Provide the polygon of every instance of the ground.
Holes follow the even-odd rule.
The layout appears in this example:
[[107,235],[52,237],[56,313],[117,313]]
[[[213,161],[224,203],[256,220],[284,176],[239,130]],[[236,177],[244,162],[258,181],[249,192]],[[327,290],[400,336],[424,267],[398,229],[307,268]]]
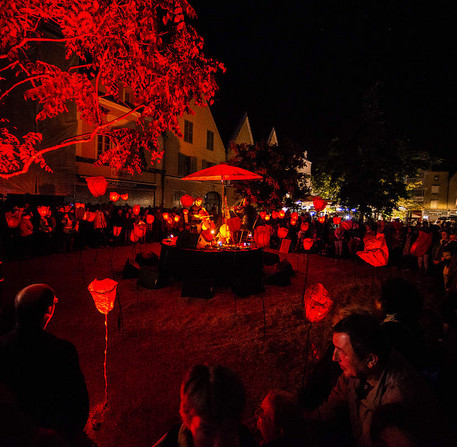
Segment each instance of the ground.
[[[181,283],[176,283],[158,290],[149,290],[137,286],[135,279],[122,279],[121,272],[127,258],[144,249],[160,253],[160,245],[156,243],[145,246],[93,249],[80,252],[56,254],[23,261],[6,263],[4,267],[5,279],[3,289],[4,311],[2,317],[4,327],[8,315],[7,306],[20,288],[32,283],[43,282],[53,286],[59,299],[53,320],[48,324],[48,331],[75,344],[79,353],[81,367],[87,382],[92,412],[85,430],[99,447],[149,447],[179,420],[179,386],[185,371],[195,363],[224,364],[240,374],[247,388],[248,400],[245,417],[250,417],[261,400],[271,388],[297,391],[303,380],[306,333],[309,324],[303,316],[302,296],[305,279],[306,256],[302,254],[286,254],[296,273],[288,287],[266,286],[265,294],[236,299],[230,289],[219,289],[212,300],[181,297]],[[349,304],[361,304],[371,308],[383,280],[391,276],[402,276],[419,284],[431,306],[437,306],[437,301],[434,284],[422,276],[392,267],[375,268],[361,261],[345,260],[310,255],[307,284],[322,283],[337,307]],[[119,281],[118,292],[122,313],[117,305],[108,315],[108,342],[107,361],[108,403],[105,408],[104,354],[105,344],[104,315],[97,310],[86,286],[95,278],[101,279],[111,277]],[[311,326],[308,371],[329,343],[332,313],[324,321]],[[119,328],[120,315],[124,326]]]

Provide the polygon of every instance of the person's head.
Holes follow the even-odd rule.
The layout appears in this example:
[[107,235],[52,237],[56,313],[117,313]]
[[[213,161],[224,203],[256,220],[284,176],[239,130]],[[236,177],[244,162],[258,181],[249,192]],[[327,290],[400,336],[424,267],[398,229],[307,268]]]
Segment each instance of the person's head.
[[33,284],[19,291],[15,298],[14,304],[15,308],[16,320],[17,325],[23,327],[40,327],[45,328],[48,323],[52,318],[57,300],[53,289],[49,286],[45,284]]
[[301,413],[297,402],[293,395],[284,391],[270,391],[264,399],[256,412],[257,420],[257,427],[262,437],[263,442],[267,443],[283,437],[293,437],[299,434],[300,428],[302,424]]
[[385,338],[381,327],[375,317],[365,314],[351,314],[343,319],[334,326],[333,331],[333,341],[334,347],[333,360],[339,363],[344,375],[349,378],[359,378],[366,379],[376,375],[386,360],[389,353],[389,346]]
[[203,199],[201,197],[197,197],[194,202],[196,206],[201,206],[203,202]]
[[416,319],[421,315],[423,304],[423,299],[419,290],[416,285],[402,278],[390,278],[382,284],[381,295],[378,299],[376,305],[378,309],[382,312],[383,316],[396,314],[400,320]]
[[195,447],[219,445],[229,445],[226,440],[237,434],[237,429],[246,401],[245,388],[239,377],[226,367],[220,366],[209,367],[205,365],[194,365],[185,376],[181,386],[181,395],[180,414],[184,425],[191,433]]

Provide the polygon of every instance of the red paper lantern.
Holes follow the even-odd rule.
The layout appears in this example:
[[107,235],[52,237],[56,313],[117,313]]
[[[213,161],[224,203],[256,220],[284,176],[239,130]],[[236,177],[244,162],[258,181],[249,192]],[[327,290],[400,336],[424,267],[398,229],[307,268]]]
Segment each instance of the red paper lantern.
[[319,223],[323,224],[324,222],[325,224],[325,216],[319,216],[318,219]]
[[110,192],[110,196],[109,197],[110,201],[117,202],[119,200],[120,196],[117,192]]
[[431,244],[433,235],[431,232],[427,233],[420,230],[418,237],[412,245],[410,250],[410,254],[417,257],[421,257],[426,254]]
[[295,226],[297,222],[297,220],[295,219],[291,219],[290,224],[293,226]]
[[309,223],[307,222],[303,222],[300,227],[300,231],[305,232],[307,232],[309,228]]
[[147,224],[151,224],[153,223],[155,218],[154,219],[154,215],[150,214],[146,215],[146,220]]
[[91,193],[94,197],[99,197],[103,196],[106,192],[107,186],[108,186],[108,182],[106,180],[103,176],[98,176],[94,177],[90,177],[86,178],[86,181],[88,185],[88,187]]
[[64,208],[64,212],[67,213],[71,210],[71,205],[65,205]]
[[254,233],[254,240],[258,248],[259,247],[260,248],[269,246],[271,234],[271,227],[267,226],[259,226],[255,228]]
[[260,217],[263,221],[266,217],[266,213],[265,211],[261,211],[260,213]]
[[135,233],[133,230],[130,234],[130,239],[132,243],[134,243],[138,242],[139,238]]
[[270,215],[266,215],[264,219],[265,221],[269,221],[271,218],[271,216]]
[[134,205],[133,207],[133,211],[134,215],[138,216],[140,212],[141,208],[140,209],[140,205]]
[[122,227],[114,226],[113,227],[113,235],[116,237],[118,237],[120,234],[122,230]]
[[342,220],[341,217],[337,216],[335,217],[333,217],[333,223],[336,225],[340,225]]
[[168,212],[164,212],[162,215],[163,220],[166,221],[169,219],[169,214]]
[[298,216],[299,217],[297,212],[293,212],[291,215],[291,219],[294,220],[298,220]]
[[85,204],[83,203],[75,203],[75,207],[76,209],[83,208],[83,209],[85,208]]
[[5,215],[6,220],[9,228],[16,228],[19,226],[20,222],[20,217],[14,213],[14,214],[10,212],[6,212]]
[[96,214],[94,212],[86,211],[83,216],[82,219],[89,222],[93,222],[95,220]]
[[50,208],[49,206],[37,206],[37,210],[40,215],[42,218],[46,217]]
[[303,240],[303,244],[304,250],[308,251],[312,248],[314,241],[312,238],[306,238]]
[[313,201],[314,208],[316,212],[320,212],[320,211],[324,210],[327,205],[327,201],[323,200],[322,198],[318,196],[319,197],[315,197]]
[[228,225],[226,224],[222,224],[219,230],[221,237],[225,238],[229,237],[230,233],[230,230]]
[[146,227],[144,222],[140,221],[138,224],[134,224],[134,233],[137,238],[140,239],[144,237],[146,232]]
[[288,229],[284,227],[279,227],[277,233],[279,238],[283,239],[286,238],[286,237],[288,233]]
[[168,217],[167,221],[166,219],[167,224],[171,226],[172,224],[173,226],[173,219],[170,217]]
[[177,223],[180,221],[181,217],[179,215],[175,215],[174,217],[174,221]]
[[273,211],[271,216],[274,220],[278,218],[278,212],[274,211]]
[[281,219],[285,217],[285,212],[284,210],[280,210],[278,213],[279,218],[281,218]]
[[188,215],[189,211],[190,210],[184,209],[182,210],[184,211],[182,211],[184,215]]
[[212,241],[214,237],[214,233],[209,229],[205,229],[207,230],[203,230],[201,233],[202,236],[206,242],[210,242]]
[[107,279],[101,280],[95,279],[89,284],[88,289],[91,294],[94,301],[96,307],[98,311],[104,314],[107,314],[113,309],[116,296],[116,292],[118,283],[110,278],[105,278]]
[[304,296],[305,312],[305,316],[309,322],[314,323],[318,322],[323,320],[330,310],[333,303],[327,291],[322,284],[318,283],[319,284],[314,284],[307,289]]
[[342,220],[342,225],[343,229],[348,230],[352,229],[353,225],[353,221],[351,220],[344,220],[343,222]]
[[194,201],[194,198],[191,196],[187,194],[185,195],[183,195],[180,200],[182,205],[187,208],[192,206]]
[[384,266],[387,264],[389,257],[389,253],[388,248],[386,244],[385,239],[383,234],[378,234],[377,236],[369,239],[365,242],[365,250],[357,252],[357,255],[366,262],[376,267]]
[[238,217],[235,217],[227,219],[227,223],[230,230],[230,231],[234,233],[240,230],[241,228],[241,219]]
[[126,192],[125,194],[123,194],[120,196],[123,201],[127,201],[129,196],[128,195]]

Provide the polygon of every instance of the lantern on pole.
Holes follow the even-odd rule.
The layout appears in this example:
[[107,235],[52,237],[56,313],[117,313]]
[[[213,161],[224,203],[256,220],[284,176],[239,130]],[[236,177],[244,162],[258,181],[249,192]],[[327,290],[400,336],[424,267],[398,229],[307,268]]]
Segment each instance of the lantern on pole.
[[151,214],[147,214],[146,217],[146,223],[150,225],[153,224],[155,217],[154,219],[154,215]]
[[333,221],[334,225],[340,225],[341,223],[341,219],[342,221],[341,217],[337,216],[335,216],[334,218],[333,216]]
[[341,225],[342,225],[343,229],[348,230],[352,229],[353,225],[353,221],[351,220],[344,220]]
[[175,223],[178,223],[180,221],[181,217],[179,215],[175,215],[173,220],[174,220]]
[[270,229],[272,228],[268,226],[259,226],[255,228],[254,233],[254,240],[258,248],[268,247],[270,242],[271,233]]
[[266,215],[264,219],[265,221],[269,221],[271,218],[271,216],[270,215]]
[[328,313],[333,303],[327,291],[322,284],[318,283],[312,285],[306,289],[304,296],[304,300],[305,316],[310,323],[315,323],[323,320]]
[[169,219],[169,214],[168,212],[164,212],[162,215],[163,220],[166,221]]
[[266,213],[265,211],[261,211],[259,214],[261,219],[263,220],[265,219],[267,214]]
[[102,280],[95,279],[89,284],[88,289],[94,301],[97,310],[105,315],[105,340],[104,363],[105,394],[105,401],[107,402],[108,398],[108,394],[107,371],[106,367],[107,361],[108,334],[107,317],[108,313],[113,309],[116,296],[118,283],[110,278]]
[[325,216],[319,216],[318,219],[319,223],[324,224],[325,222]]
[[291,215],[291,220],[298,220],[299,216],[297,212],[293,212]]
[[327,201],[318,196],[314,198],[313,201],[314,208],[316,212],[320,212],[320,211],[324,210],[327,205]]
[[314,241],[312,238],[305,238],[303,241],[303,247],[305,251],[308,251],[312,248]]
[[141,208],[140,209],[140,205],[136,204],[138,205],[134,205],[132,209],[135,216],[138,216],[140,212]]
[[111,191],[109,197],[110,201],[115,202],[117,202],[119,200],[120,196],[117,192]]
[[389,253],[387,245],[383,234],[381,233],[375,237],[368,239],[365,243],[365,250],[357,252],[357,255],[366,262],[370,264],[375,267],[379,267],[387,265],[389,257]]
[[193,205],[194,199],[193,197],[187,194],[185,195],[183,195],[180,200],[182,205],[187,208],[191,207]]
[[277,233],[278,237],[282,239],[286,238],[286,237],[288,233],[288,229],[284,227],[279,227],[277,231]]
[[122,227],[118,226],[113,226],[113,233],[114,237],[118,237],[120,234],[122,230]]
[[103,196],[106,192],[106,191],[108,184],[107,180],[102,176],[97,176],[93,177],[90,177],[86,178],[86,181],[89,189],[91,193],[94,197],[99,197]]
[[133,231],[135,235],[138,239],[140,239],[144,237],[146,232],[146,226],[144,222],[143,221],[139,221],[139,222],[134,224],[134,229]]
[[309,222],[302,222],[301,226],[300,227],[300,231],[305,232],[307,232],[309,228]]
[[37,206],[37,210],[40,215],[42,218],[46,217],[50,208],[49,206]]
[[278,213],[278,217],[282,219],[285,217],[285,211],[281,209]]
[[123,194],[120,196],[123,201],[127,201],[129,196],[128,197],[128,193],[124,193],[126,194]]

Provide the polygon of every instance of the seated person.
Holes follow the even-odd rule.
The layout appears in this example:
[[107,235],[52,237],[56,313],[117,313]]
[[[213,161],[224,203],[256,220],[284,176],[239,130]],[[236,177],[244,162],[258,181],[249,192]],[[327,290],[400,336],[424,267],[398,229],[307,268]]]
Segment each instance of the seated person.
[[257,422],[257,427],[261,436],[261,445],[271,447],[286,447],[302,446],[304,443],[303,422],[301,412],[297,402],[293,395],[284,391],[270,391],[262,402],[256,412]]
[[73,344],[58,338],[46,332],[45,328],[52,317],[57,301],[53,289],[44,284],[33,284],[21,290],[15,298],[16,329],[0,338],[0,380],[12,394],[16,400],[20,411],[29,418],[36,427],[53,430],[69,441],[84,437],[83,432],[89,413],[89,404],[86,384],[79,366],[78,355]]
[[181,386],[181,397],[180,412],[182,424],[175,427],[153,446],[156,447],[184,446],[201,447],[256,447],[255,441],[248,429],[241,424],[241,416],[246,400],[244,387],[240,379],[230,370],[222,366],[209,367],[205,365],[194,365],[185,376]]
[[305,412],[305,417],[318,421],[332,421],[340,419],[349,410],[352,434],[358,446],[371,447],[370,427],[373,414],[379,406],[389,403],[398,403],[415,410],[421,415],[420,422],[434,430],[438,426],[443,433],[448,429],[443,424],[442,414],[436,400],[420,375],[410,363],[387,343],[381,326],[374,317],[368,315],[354,314],[345,318],[333,327],[333,343],[335,347],[333,360],[339,363],[342,373],[327,400],[312,412]]

